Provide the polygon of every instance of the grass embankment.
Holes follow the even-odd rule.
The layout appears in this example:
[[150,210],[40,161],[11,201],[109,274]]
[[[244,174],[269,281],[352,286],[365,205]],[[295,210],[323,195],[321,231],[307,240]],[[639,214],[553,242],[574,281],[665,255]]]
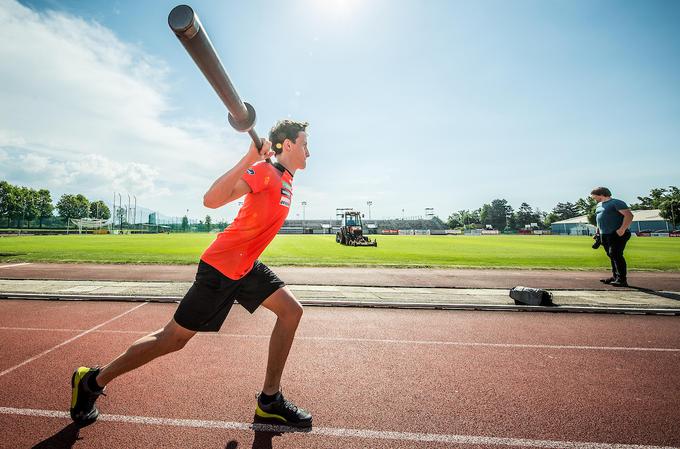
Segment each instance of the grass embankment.
[[[278,235],[260,259],[269,265],[434,267],[475,267],[498,268],[575,269],[609,268],[609,260],[602,249],[595,251],[590,248],[592,241],[589,237],[528,236],[377,236],[379,247],[354,248],[342,246],[336,243],[333,236],[309,235]],[[215,236],[211,234],[161,234],[157,235],[83,235],[0,237],[0,262],[74,262],[109,263],[194,264]],[[628,244],[626,255],[630,268],[636,270],[680,270],[680,239],[666,238],[634,238]]]

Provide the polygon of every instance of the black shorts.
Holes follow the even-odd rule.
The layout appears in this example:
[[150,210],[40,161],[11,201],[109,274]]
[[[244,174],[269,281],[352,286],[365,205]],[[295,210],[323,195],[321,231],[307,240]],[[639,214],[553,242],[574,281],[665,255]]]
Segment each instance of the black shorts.
[[284,282],[280,279],[264,264],[257,260],[248,274],[241,279],[235,280],[229,278],[210,265],[201,260],[199,263],[195,281],[180,303],[174,315],[174,320],[181,326],[189,330],[205,332],[215,332],[219,331],[235,299],[252,314],[261,304],[261,303],[277,290],[285,286]]

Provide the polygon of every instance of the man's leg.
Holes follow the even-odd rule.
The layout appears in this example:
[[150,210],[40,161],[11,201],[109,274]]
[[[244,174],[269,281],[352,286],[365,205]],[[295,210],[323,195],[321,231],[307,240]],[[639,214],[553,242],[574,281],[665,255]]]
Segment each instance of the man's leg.
[[617,279],[617,270],[615,262],[611,252],[612,248],[611,243],[608,236],[606,235],[602,237],[602,245],[610,261],[611,268],[612,272],[612,278],[600,280],[605,284],[609,284]]
[[631,235],[625,234],[621,237],[617,236],[616,240],[612,242],[611,253],[612,262],[616,269],[616,275],[617,281],[613,282],[612,285],[617,286],[627,286],[627,264],[623,255],[626,244]]
[[258,397],[258,402],[255,413],[258,418],[271,419],[289,425],[307,428],[312,426],[312,414],[297,406],[283,397],[279,390],[281,377],[303,310],[301,305],[287,287],[282,287],[267,298],[261,305],[277,314],[277,320],[270,339],[268,360],[264,384],[262,392]]
[[97,384],[101,387],[106,386],[110,381],[119,376],[146,364],[156,358],[169,353],[182,349],[186,344],[196,333],[179,325],[172,319],[165,327],[146,336],[138,340],[129,347],[126,351],[111,362],[102,368],[96,379]]
[[302,306],[286,286],[279,289],[265,300],[261,305],[277,314],[277,320],[270,338],[268,360],[264,384],[262,391],[267,395],[275,395],[279,390],[282,373],[291,347],[294,339],[295,333],[303,313]]
[[72,394],[70,410],[70,415],[76,423],[81,425],[94,422],[100,413],[95,405],[97,398],[104,393],[104,388],[108,382],[122,374],[137,368],[162,355],[181,349],[195,333],[180,326],[172,319],[164,328],[138,340],[126,351],[102,369],[86,367],[80,367],[75,370],[71,380]]

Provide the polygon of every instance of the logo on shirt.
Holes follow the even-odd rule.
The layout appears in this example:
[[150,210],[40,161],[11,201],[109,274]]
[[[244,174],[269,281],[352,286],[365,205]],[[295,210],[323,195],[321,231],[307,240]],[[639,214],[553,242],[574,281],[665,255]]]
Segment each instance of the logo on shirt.
[[287,189],[291,191],[292,191],[292,186],[287,182],[286,181],[282,181],[282,186]]
[[292,196],[292,193],[287,189],[286,188],[282,188],[281,190],[281,194],[286,197],[289,198],[293,197]]
[[282,196],[280,199],[280,205],[290,208],[291,201],[288,197]]
[[248,174],[252,175],[256,174],[255,173],[254,169],[250,168],[248,168],[247,171]]

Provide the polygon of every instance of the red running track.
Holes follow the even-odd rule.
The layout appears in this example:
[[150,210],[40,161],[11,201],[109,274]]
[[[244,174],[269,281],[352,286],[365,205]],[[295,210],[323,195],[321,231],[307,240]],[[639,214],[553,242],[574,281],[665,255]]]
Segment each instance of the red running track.
[[275,317],[264,309],[251,316],[236,305],[220,333],[198,335],[183,349],[113,381],[98,403],[103,415],[97,423],[78,430],[67,417],[70,375],[76,365],[105,363],[145,333],[160,327],[173,315],[174,304],[23,301],[0,300],[0,425],[3,429],[0,447],[7,448],[124,448],[321,448],[530,447],[623,449],[680,446],[680,337],[678,317],[613,315],[332,308],[307,308],[283,378],[284,394],[314,413],[315,427],[309,434],[252,426],[255,396],[262,383],[269,334]]

